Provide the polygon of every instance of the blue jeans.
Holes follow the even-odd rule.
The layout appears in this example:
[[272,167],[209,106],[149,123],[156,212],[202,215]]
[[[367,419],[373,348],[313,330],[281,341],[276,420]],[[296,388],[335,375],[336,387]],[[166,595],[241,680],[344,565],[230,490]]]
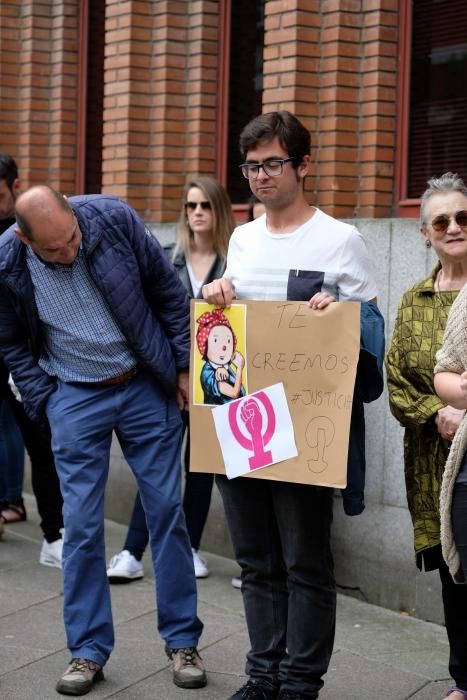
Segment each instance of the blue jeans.
[[[202,534],[208,515],[211,498],[214,477],[212,473],[189,472],[190,439],[188,420],[188,411],[181,411],[183,427],[186,432],[187,437],[184,457],[185,475],[185,488],[183,500],[183,507],[191,546],[195,551],[199,549]],[[148,543],[149,535],[146,523],[146,519],[139,494],[136,497],[125,542],[123,547],[140,561]]]
[[229,481],[225,476],[215,476],[221,493],[237,560],[242,569],[242,593],[251,648],[247,655],[246,673],[253,678],[266,681],[278,687],[311,699],[317,698],[331,657],[334,640],[336,597],[330,541],[333,500],[333,489],[259,479],[236,478]]
[[59,382],[56,391],[48,398],[47,411],[52,433],[52,446],[62,491],[65,534],[63,553],[64,599],[64,619],[68,643],[72,656],[90,659],[101,665],[105,664],[113,648],[114,636],[104,548],[104,492],[108,474],[110,449],[113,429],[119,441],[125,458],[136,476],[149,527],[154,570],[157,580],[157,600],[158,630],[168,646],[174,648],[196,646],[202,630],[202,624],[196,615],[197,595],[191,550],[182,509],[179,461],[181,428],[179,411],[174,400],[166,397],[149,374],[141,372],[135,378],[123,384],[97,387]]
[[17,503],[21,502],[23,485],[24,469],[24,446],[20,432],[7,399],[0,399],[0,506],[9,503]]

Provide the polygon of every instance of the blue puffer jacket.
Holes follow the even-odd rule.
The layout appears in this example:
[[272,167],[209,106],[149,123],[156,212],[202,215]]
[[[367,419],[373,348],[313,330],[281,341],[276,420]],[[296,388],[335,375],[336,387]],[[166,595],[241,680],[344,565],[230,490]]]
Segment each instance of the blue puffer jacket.
[[[138,362],[153,374],[163,389],[169,394],[175,394],[177,369],[188,369],[190,348],[189,303],[185,289],[159,243],[147,230],[135,211],[119,198],[105,195],[76,196],[69,199],[82,233],[82,245],[91,277],[102,293]],[[41,349],[41,331],[32,283],[26,263],[26,249],[16,236],[12,227],[0,237],[0,353],[4,358],[21,393],[26,412],[34,420],[42,420],[48,397],[55,387],[55,379],[44,372],[37,363]]]

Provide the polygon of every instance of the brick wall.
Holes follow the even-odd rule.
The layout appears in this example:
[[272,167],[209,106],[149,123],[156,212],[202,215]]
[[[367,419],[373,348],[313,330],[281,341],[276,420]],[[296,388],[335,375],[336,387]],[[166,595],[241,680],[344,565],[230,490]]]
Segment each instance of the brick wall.
[[1,148],[10,153],[17,159],[24,187],[37,182],[46,182],[68,194],[74,193],[76,158],[77,88],[77,36],[76,32],[78,5],[77,0],[43,0],[39,2],[31,0],[11,0],[0,4],[0,26],[2,105],[0,116]]
[[317,147],[317,184],[319,204],[337,216],[347,216],[357,213],[359,192],[360,160],[359,154],[360,138],[360,130],[361,32],[362,15],[360,2],[343,1],[341,2],[324,2],[322,15],[319,100],[320,106],[319,133]]
[[13,0],[9,3],[0,2],[0,44],[1,48],[0,61],[1,106],[0,113],[0,150],[9,152],[13,157],[17,158],[19,149],[17,120],[18,116],[18,67],[20,56],[20,25],[18,19],[22,0]]
[[104,79],[103,175],[102,191],[112,193],[129,200],[140,211],[146,213],[148,185],[148,173],[152,157],[150,146],[152,108],[155,100],[155,93],[148,88],[151,84],[152,43],[155,19],[152,15],[150,2],[121,2],[117,0],[107,0],[106,9]]
[[334,216],[388,216],[392,214],[395,147],[396,80],[398,3],[393,0],[271,0],[266,5],[265,91],[263,101],[265,109],[288,108],[300,117],[311,131],[314,150],[313,173],[307,184],[310,200],[315,199]]
[[215,141],[218,39],[218,2],[178,0],[143,2],[125,2],[109,0],[107,5],[104,114],[103,189],[127,198],[146,218],[159,222],[172,221],[178,217],[183,186],[186,179],[190,174],[215,172]]
[[358,211],[358,216],[373,217],[387,216],[393,214],[393,198],[395,163],[396,121],[396,89],[398,46],[398,3],[393,0],[379,0],[376,4],[370,0],[363,0],[363,22],[362,41],[363,55],[361,65],[362,78],[361,91],[361,107],[360,152],[361,166]]
[[[387,216],[392,214],[394,181],[398,0],[265,0],[264,111],[285,107],[296,113],[312,133],[314,160],[313,172],[307,182],[310,201],[315,200],[336,216]],[[103,130],[103,190],[127,198],[147,220],[170,223],[178,217],[182,188],[186,178],[199,172],[215,174],[219,132],[218,116],[220,36],[220,3],[216,0],[106,0]],[[0,4],[2,109],[0,113],[1,147],[17,157],[25,185],[46,180],[66,193],[75,191],[79,120],[79,14],[81,3],[76,0],[11,0]],[[93,95],[92,74],[89,81],[89,100]]]

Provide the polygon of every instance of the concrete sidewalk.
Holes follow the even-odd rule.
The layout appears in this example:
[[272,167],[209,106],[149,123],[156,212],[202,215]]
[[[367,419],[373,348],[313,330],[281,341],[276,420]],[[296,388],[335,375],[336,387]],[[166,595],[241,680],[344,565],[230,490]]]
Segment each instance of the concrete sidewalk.
[[[145,559],[146,578],[128,585],[111,587],[116,634],[116,647],[105,670],[106,680],[97,684],[88,696],[94,700],[113,698],[120,700],[225,700],[244,683],[244,661],[248,643],[240,592],[231,587],[231,577],[238,574],[237,564],[228,559],[208,554],[210,577],[199,581],[199,613],[206,627],[199,646],[209,674],[209,685],[203,690],[180,690],[173,685],[162,642],[155,632],[153,579],[149,559]],[[444,628],[405,616],[343,596],[339,596],[335,650],[319,700],[440,700],[451,685],[447,669],[448,649]],[[28,499],[29,521],[7,527],[0,545],[0,699],[5,700],[58,700],[54,688],[69,659],[62,622],[62,586],[60,570],[42,566],[38,563],[41,535],[32,500]],[[120,551],[126,530],[122,525],[106,521],[107,556]]]

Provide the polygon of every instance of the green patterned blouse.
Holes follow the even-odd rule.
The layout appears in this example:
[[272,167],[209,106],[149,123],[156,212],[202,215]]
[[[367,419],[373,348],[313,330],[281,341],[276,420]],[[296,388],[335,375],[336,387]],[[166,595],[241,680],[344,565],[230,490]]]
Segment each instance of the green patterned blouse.
[[440,267],[439,262],[430,277],[414,285],[403,296],[399,305],[393,337],[386,359],[390,407],[393,414],[405,429],[404,444],[405,477],[408,503],[413,523],[415,553],[419,555],[440,543],[439,495],[443,470],[451,444],[439,436],[434,420],[437,413],[445,405],[434,392],[433,373],[436,352],[440,348],[448,315],[458,291],[435,292],[434,283]]

